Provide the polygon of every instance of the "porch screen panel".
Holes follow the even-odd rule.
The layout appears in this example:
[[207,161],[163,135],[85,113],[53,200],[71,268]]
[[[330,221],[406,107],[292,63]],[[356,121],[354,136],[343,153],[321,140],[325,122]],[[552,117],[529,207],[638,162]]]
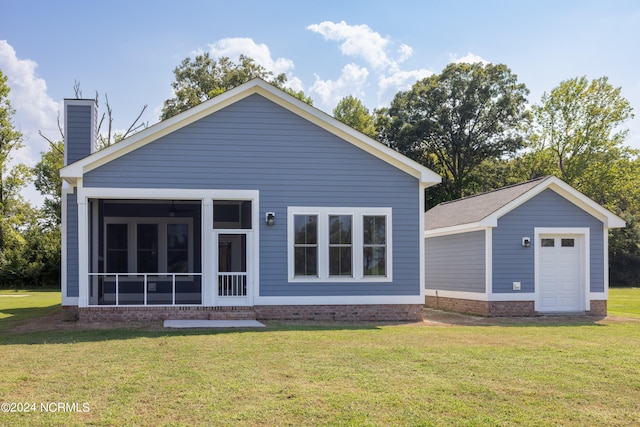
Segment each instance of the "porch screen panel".
[[167,224],[167,272],[172,273],[184,273],[189,272],[189,239],[188,224]]
[[110,273],[124,273],[128,272],[128,224],[107,224],[106,229],[106,270]]
[[137,273],[154,273],[158,272],[158,224],[137,224]]

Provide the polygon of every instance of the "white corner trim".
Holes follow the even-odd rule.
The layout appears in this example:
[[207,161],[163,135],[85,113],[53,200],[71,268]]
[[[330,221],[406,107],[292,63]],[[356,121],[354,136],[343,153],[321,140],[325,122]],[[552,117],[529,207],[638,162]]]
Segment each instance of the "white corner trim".
[[490,229],[495,226],[490,226],[485,225],[480,222],[472,223],[453,226],[424,231],[424,237],[427,238],[437,237],[449,235],[466,233],[471,232]]
[[488,296],[486,293],[478,292],[455,291],[445,290],[429,289],[425,289],[425,296],[436,297],[452,298],[457,299],[474,300],[481,301],[488,301]]
[[285,296],[281,297],[271,296],[254,296],[254,305],[365,305],[374,304],[378,305],[409,304],[424,304],[424,297],[417,295],[364,295],[360,296],[352,295],[346,295],[342,296]]
[[534,293],[525,292],[523,293],[488,293],[457,291],[426,289],[426,296],[460,299],[492,302],[501,301],[534,301]]

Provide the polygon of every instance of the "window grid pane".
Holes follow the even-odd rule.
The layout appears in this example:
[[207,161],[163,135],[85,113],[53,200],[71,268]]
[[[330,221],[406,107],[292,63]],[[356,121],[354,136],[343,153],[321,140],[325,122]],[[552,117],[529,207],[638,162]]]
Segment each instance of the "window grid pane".
[[331,215],[329,218],[329,276],[352,276],[352,216],[348,215]]
[[295,238],[294,249],[294,274],[297,276],[312,276],[317,277],[318,273],[318,263],[317,222],[317,215],[294,215]]
[[363,240],[364,244],[363,251],[363,272],[364,276],[386,276],[386,216],[363,216]]
[[541,241],[541,246],[544,247],[554,247],[555,245],[555,239],[551,238],[542,238]]

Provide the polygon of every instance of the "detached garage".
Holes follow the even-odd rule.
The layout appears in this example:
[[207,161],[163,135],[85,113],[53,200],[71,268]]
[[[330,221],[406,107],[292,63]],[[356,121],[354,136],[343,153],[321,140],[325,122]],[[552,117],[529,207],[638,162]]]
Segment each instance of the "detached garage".
[[559,313],[585,313],[602,316],[606,315],[608,292],[608,229],[626,226],[624,221],[556,177],[544,177],[528,182],[438,205],[425,213],[425,291],[426,305],[430,307],[490,316],[514,316]]

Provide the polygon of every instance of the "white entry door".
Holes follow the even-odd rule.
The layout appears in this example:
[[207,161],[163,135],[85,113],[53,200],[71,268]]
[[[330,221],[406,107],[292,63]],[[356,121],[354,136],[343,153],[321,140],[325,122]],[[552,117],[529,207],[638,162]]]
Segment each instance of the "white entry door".
[[233,305],[247,305],[251,296],[251,289],[252,277],[250,269],[250,255],[249,251],[251,246],[250,238],[251,234],[247,232],[228,231],[228,232],[216,232],[216,260],[214,264],[216,268],[215,274],[216,278],[217,298],[218,305],[226,306]]
[[538,247],[538,278],[539,294],[537,312],[575,312],[584,311],[584,276],[583,251],[584,240],[582,235],[562,235],[540,234],[536,243]]

